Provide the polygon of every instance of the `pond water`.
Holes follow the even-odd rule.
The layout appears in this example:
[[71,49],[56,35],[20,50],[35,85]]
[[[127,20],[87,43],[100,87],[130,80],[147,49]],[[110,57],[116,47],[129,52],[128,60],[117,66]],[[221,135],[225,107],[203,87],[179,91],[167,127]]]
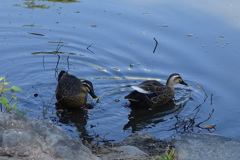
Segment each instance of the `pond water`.
[[[216,0],[210,1],[204,0],[200,2],[189,0],[174,1],[170,0],[144,0],[140,1],[132,0],[111,1],[107,0],[78,1],[72,0],[11,0],[1,0],[0,4],[1,50],[0,66],[1,70],[0,76],[6,76],[9,81],[25,90],[17,95],[20,97],[19,109],[27,113],[25,116],[49,121],[62,127],[65,132],[76,138],[93,138],[98,135],[108,140],[120,141],[130,134],[137,132],[150,133],[160,139],[169,139],[173,136],[179,134],[178,129],[173,128],[181,121],[194,119],[196,124],[202,122],[201,126],[216,125],[215,133],[240,140],[240,106],[238,100],[239,96],[240,64],[240,47],[239,43],[240,27],[240,2],[236,0]],[[131,84],[137,84],[147,79],[159,79],[163,84],[171,73],[180,73],[182,77],[190,86],[188,87],[177,85],[176,101],[170,110],[132,110],[128,106],[129,102],[123,98],[132,90],[124,86]],[[64,117],[58,115],[55,107],[56,70],[67,70],[72,74],[82,79],[87,79],[93,82],[96,94],[100,99],[99,103],[92,101],[90,97],[88,103],[94,107],[84,113],[76,112]],[[194,126],[194,132],[208,132],[208,130],[201,130]],[[34,96],[37,92],[38,96]]]

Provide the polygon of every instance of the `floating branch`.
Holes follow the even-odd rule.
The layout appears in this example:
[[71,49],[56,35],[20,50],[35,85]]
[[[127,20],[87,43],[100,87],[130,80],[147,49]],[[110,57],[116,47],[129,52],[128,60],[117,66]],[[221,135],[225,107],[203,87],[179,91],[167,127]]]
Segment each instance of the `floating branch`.
[[45,69],[45,61],[44,60],[45,60],[43,55],[43,68]]
[[58,79],[57,77],[58,75],[58,67],[60,59],[61,58],[59,54],[58,54],[60,49],[64,44],[61,42],[61,38],[57,46],[56,51],[55,50],[57,57],[58,55],[58,58],[55,70],[55,78]]
[[45,105],[46,107],[45,102],[42,97],[34,86],[31,87],[37,92],[33,95],[39,95],[37,96],[41,99],[43,107],[43,117],[45,117],[46,110],[45,107]]
[[58,77],[58,67],[60,59],[60,55],[58,54],[57,53],[58,58],[55,70],[55,76],[56,80],[58,80],[57,75]]
[[158,41],[154,38],[156,37],[153,38],[155,42],[155,46],[153,52],[154,54],[158,45]]
[[[204,127],[199,126],[209,120],[212,116],[214,112],[214,110],[213,108],[210,114],[209,112],[209,117],[204,120],[200,122],[196,123],[197,117],[198,113],[199,115],[200,108],[206,101],[208,97],[207,93],[206,92],[203,87],[198,87],[202,89],[204,89],[203,90],[205,94],[205,98],[202,103],[195,107],[193,110],[193,111],[197,112],[194,115],[189,118],[183,117],[183,118],[178,115],[175,116],[175,117],[177,121],[174,125],[175,126],[171,129],[170,130],[174,129],[178,133],[190,132],[194,132],[194,128],[196,127],[200,129],[207,129],[210,133],[210,129],[215,129],[215,126],[217,125],[208,125]],[[211,102],[212,100],[212,96],[214,95],[211,95]]]
[[212,105],[213,99],[213,94],[211,94],[210,105]]
[[[208,96],[204,88],[201,86],[200,89],[202,89],[204,91],[205,97],[205,98],[202,103],[197,106],[194,110],[199,110],[200,107],[205,103],[208,98]],[[196,86],[199,87],[199,85]]]
[[67,61],[68,69],[69,71],[69,56],[68,54]]
[[87,50],[88,50],[93,53],[94,53],[91,49],[90,51],[90,47],[95,43],[90,44],[87,48]]
[[201,125],[201,124],[209,120],[212,116],[214,112],[214,109],[212,109],[212,111],[209,115],[209,117],[205,120],[195,125],[196,127],[203,128],[199,126]]
[[58,53],[58,52],[63,45],[64,45],[61,40],[61,38],[58,44],[56,50],[57,55]]
[[41,93],[40,95],[38,91],[35,87],[36,86],[32,86],[32,87],[36,92],[34,95],[34,97],[39,97],[42,102],[43,109],[42,107],[43,110],[42,111],[43,117],[44,119],[47,113],[47,109],[48,111],[49,107],[51,104],[54,98],[54,94],[48,104],[46,104],[42,96],[41,97]]

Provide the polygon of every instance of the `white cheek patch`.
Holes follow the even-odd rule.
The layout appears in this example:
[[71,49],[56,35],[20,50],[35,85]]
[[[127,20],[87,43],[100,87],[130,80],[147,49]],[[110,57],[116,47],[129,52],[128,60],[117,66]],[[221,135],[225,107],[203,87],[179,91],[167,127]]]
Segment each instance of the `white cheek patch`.
[[147,94],[151,94],[152,92],[147,91],[137,86],[132,86],[130,87],[137,91],[141,93]]
[[175,80],[176,79],[180,79],[182,78],[178,75],[175,75],[171,78]]

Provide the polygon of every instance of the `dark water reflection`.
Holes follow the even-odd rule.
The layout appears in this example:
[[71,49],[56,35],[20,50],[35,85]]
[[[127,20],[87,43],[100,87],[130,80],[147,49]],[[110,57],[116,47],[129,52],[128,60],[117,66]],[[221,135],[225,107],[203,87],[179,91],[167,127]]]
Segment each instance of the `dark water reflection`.
[[[166,139],[177,133],[172,128],[177,121],[175,117],[190,118],[196,113],[195,108],[200,105],[196,121],[200,122],[206,119],[214,108],[214,113],[210,120],[202,125],[217,124],[215,133],[239,139],[239,129],[239,83],[240,75],[239,68],[240,51],[239,40],[239,2],[234,0],[228,1],[205,1],[201,3],[188,0],[178,1],[162,1],[158,0],[138,1],[133,0],[123,1],[96,0],[92,1],[61,1],[26,1],[16,0],[12,1],[2,0],[0,7],[1,29],[0,76],[6,76],[8,81],[24,89],[24,93],[19,93],[20,101],[19,108],[27,113],[27,117],[43,119],[59,125],[69,134],[74,137],[83,137],[94,138],[94,134],[104,135],[108,134],[106,138],[119,141],[133,132],[141,132],[150,133],[159,138]],[[168,76],[175,72],[180,73],[185,81],[190,84],[190,88],[183,88],[176,86],[175,104],[162,108],[150,110],[139,110],[128,108],[129,102],[123,98],[132,91],[124,86],[137,84],[148,79],[156,79],[164,83]],[[57,83],[55,72],[57,66],[59,70],[67,70],[81,79],[87,79],[93,82],[96,94],[100,99],[100,103],[94,103],[90,97],[88,102],[94,108],[83,112],[70,112],[60,116],[55,106],[56,99],[54,95]],[[159,42],[154,54],[153,51],[156,44],[154,38]]]
[[[126,130],[131,130],[134,134],[136,131],[140,131],[146,128],[150,128],[154,127],[159,123],[164,122],[168,119],[170,119],[174,118],[174,116],[179,114],[179,113],[187,103],[191,97],[190,98],[192,92],[190,89],[186,89],[176,88],[177,93],[180,95],[179,99],[176,99],[169,102],[165,105],[161,107],[145,108],[139,108],[129,105],[130,108],[131,106],[131,111],[128,117],[129,120],[127,124],[124,125],[123,129]],[[166,116],[169,115],[168,117]]]
[[164,116],[168,115],[169,114],[174,113],[176,107],[174,102],[173,101],[171,102],[165,106],[161,107],[149,108],[132,108],[128,118],[129,120],[127,124],[126,125],[125,124],[123,129],[126,130],[131,127],[131,130],[134,134],[136,131],[140,131],[147,127],[150,124],[152,126],[161,122],[163,122],[165,121]]
[[[80,109],[62,110],[58,108],[57,114],[58,120],[55,120],[60,124],[72,126],[72,128],[76,128],[76,131],[80,133],[80,137],[86,139],[89,137],[87,132],[86,128],[88,117],[88,111],[86,110]],[[70,129],[67,131],[75,132],[75,129]],[[92,140],[92,137],[91,138]]]

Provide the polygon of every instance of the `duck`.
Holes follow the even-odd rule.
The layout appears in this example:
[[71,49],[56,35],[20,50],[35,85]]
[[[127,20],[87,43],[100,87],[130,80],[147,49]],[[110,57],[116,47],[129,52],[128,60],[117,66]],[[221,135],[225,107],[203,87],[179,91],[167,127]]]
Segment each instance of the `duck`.
[[172,73],[168,78],[165,86],[156,80],[148,80],[141,83],[137,85],[129,85],[126,87],[131,87],[133,90],[130,94],[124,97],[125,99],[129,100],[131,108],[132,107],[140,107],[138,108],[150,107],[148,108],[162,106],[168,103],[169,102],[174,98],[175,92],[174,86],[177,84],[181,84],[186,86],[190,86],[185,82],[183,81],[180,74],[176,73]]
[[63,70],[59,73],[58,78],[58,82],[57,87],[55,93],[57,101],[56,105],[60,105],[67,108],[78,108],[85,107],[87,106],[86,101],[87,103],[87,96],[89,93],[94,100],[99,100],[99,99],[95,94],[92,82],[91,82],[87,80],[81,80],[76,77],[77,76],[72,75],[67,72]]

